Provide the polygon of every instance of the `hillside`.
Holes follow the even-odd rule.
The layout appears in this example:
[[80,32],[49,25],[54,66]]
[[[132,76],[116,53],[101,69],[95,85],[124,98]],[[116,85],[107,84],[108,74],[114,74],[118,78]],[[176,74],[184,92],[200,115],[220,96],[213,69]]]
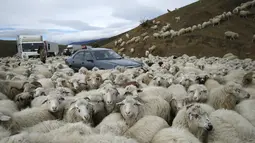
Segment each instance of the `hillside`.
[[[133,56],[144,56],[145,51],[149,49],[153,45],[158,46],[152,53],[155,55],[163,56],[189,54],[187,55],[206,56],[222,56],[227,53],[231,52],[237,55],[241,58],[249,57],[255,59],[255,44],[252,43],[252,37],[255,32],[255,20],[253,16],[247,18],[242,18],[237,15],[234,15],[228,20],[221,22],[220,25],[214,26],[209,26],[203,29],[194,31],[186,34],[175,37],[173,39],[169,38],[163,39],[154,39],[153,34],[154,33],[159,31],[164,24],[165,26],[167,22],[171,24],[171,28],[176,31],[182,28],[186,28],[194,25],[201,24],[205,21],[208,21],[209,19],[214,17],[225,12],[231,11],[242,3],[249,1],[250,0],[203,0],[200,2],[196,2],[186,6],[174,11],[167,13],[154,19],[161,22],[161,27],[159,27],[159,30],[154,30],[149,27],[145,28],[141,26],[139,26],[130,31],[126,32],[130,35],[130,38],[137,36],[140,36],[143,32],[148,32],[150,37],[147,41],[140,40],[139,43],[133,43],[124,46],[125,50],[123,51],[126,55]],[[129,40],[122,34],[120,34],[111,39],[112,41],[102,46],[104,47],[111,48],[117,51],[121,48],[119,46],[115,47],[113,42],[121,37],[125,41]],[[224,38],[224,32],[229,30],[239,33],[240,36],[238,40],[230,40]],[[182,19],[177,23],[175,19],[178,15]],[[255,13],[255,7],[248,10]],[[135,49],[135,53],[130,53],[131,48]],[[109,39],[106,40],[110,41]]]

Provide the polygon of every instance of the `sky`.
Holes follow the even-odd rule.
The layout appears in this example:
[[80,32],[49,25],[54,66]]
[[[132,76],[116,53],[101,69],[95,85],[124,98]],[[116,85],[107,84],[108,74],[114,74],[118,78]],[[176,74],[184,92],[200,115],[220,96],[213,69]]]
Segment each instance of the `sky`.
[[36,35],[40,34],[46,40],[63,44],[67,44],[73,42],[90,40],[110,37],[132,29],[139,25],[141,19],[151,19],[161,15],[167,12],[167,9],[172,10],[179,8],[194,2],[198,0],[90,0],[92,1],[86,0],[0,0],[1,3],[0,8],[0,39],[8,40],[15,39],[20,34]]

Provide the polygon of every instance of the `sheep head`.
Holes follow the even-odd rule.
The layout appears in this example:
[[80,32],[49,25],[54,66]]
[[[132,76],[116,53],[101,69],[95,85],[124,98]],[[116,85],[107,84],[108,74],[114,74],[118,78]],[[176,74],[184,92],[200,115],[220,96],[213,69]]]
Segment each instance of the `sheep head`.
[[30,92],[23,92],[15,96],[14,100],[20,110],[30,106],[31,101],[34,99],[34,92],[32,91]]
[[188,96],[192,98],[192,100],[194,100],[196,102],[206,102],[209,95],[207,88],[203,85],[195,84],[191,85],[188,89]]
[[63,108],[63,104],[65,100],[65,98],[61,95],[55,94],[57,95],[53,94],[49,94],[51,95],[48,95],[44,101],[43,100],[42,104],[46,104],[47,102],[48,110],[53,113],[57,112]]
[[190,104],[186,106],[186,113],[185,115],[186,119],[188,122],[189,129],[190,129],[192,133],[193,130],[197,130],[197,128],[202,128],[208,131],[211,131],[213,128],[213,126],[208,116],[209,116],[207,112],[202,108],[201,107],[200,105],[196,104]]
[[243,89],[241,85],[233,82],[231,82],[227,83],[224,87],[224,89],[227,93],[236,97],[237,102],[241,101],[241,100],[250,98],[250,94],[246,91]]
[[88,74],[85,78],[85,82],[87,85],[89,89],[98,89],[103,82],[102,76],[100,74],[96,73],[90,73],[92,74]]

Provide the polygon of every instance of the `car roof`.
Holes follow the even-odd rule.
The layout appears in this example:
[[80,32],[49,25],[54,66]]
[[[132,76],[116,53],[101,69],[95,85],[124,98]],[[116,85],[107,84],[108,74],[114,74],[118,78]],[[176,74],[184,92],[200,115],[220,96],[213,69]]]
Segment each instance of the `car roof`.
[[112,49],[104,48],[90,48],[86,49],[81,49],[77,51],[95,51],[106,50],[110,50]]

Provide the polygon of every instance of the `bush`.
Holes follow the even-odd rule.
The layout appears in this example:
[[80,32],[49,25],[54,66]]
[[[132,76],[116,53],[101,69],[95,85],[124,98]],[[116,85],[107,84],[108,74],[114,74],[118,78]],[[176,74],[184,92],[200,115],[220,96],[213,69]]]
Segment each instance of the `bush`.
[[153,24],[152,23],[150,20],[146,20],[144,19],[139,22],[142,24],[139,24],[143,27],[149,27]]

